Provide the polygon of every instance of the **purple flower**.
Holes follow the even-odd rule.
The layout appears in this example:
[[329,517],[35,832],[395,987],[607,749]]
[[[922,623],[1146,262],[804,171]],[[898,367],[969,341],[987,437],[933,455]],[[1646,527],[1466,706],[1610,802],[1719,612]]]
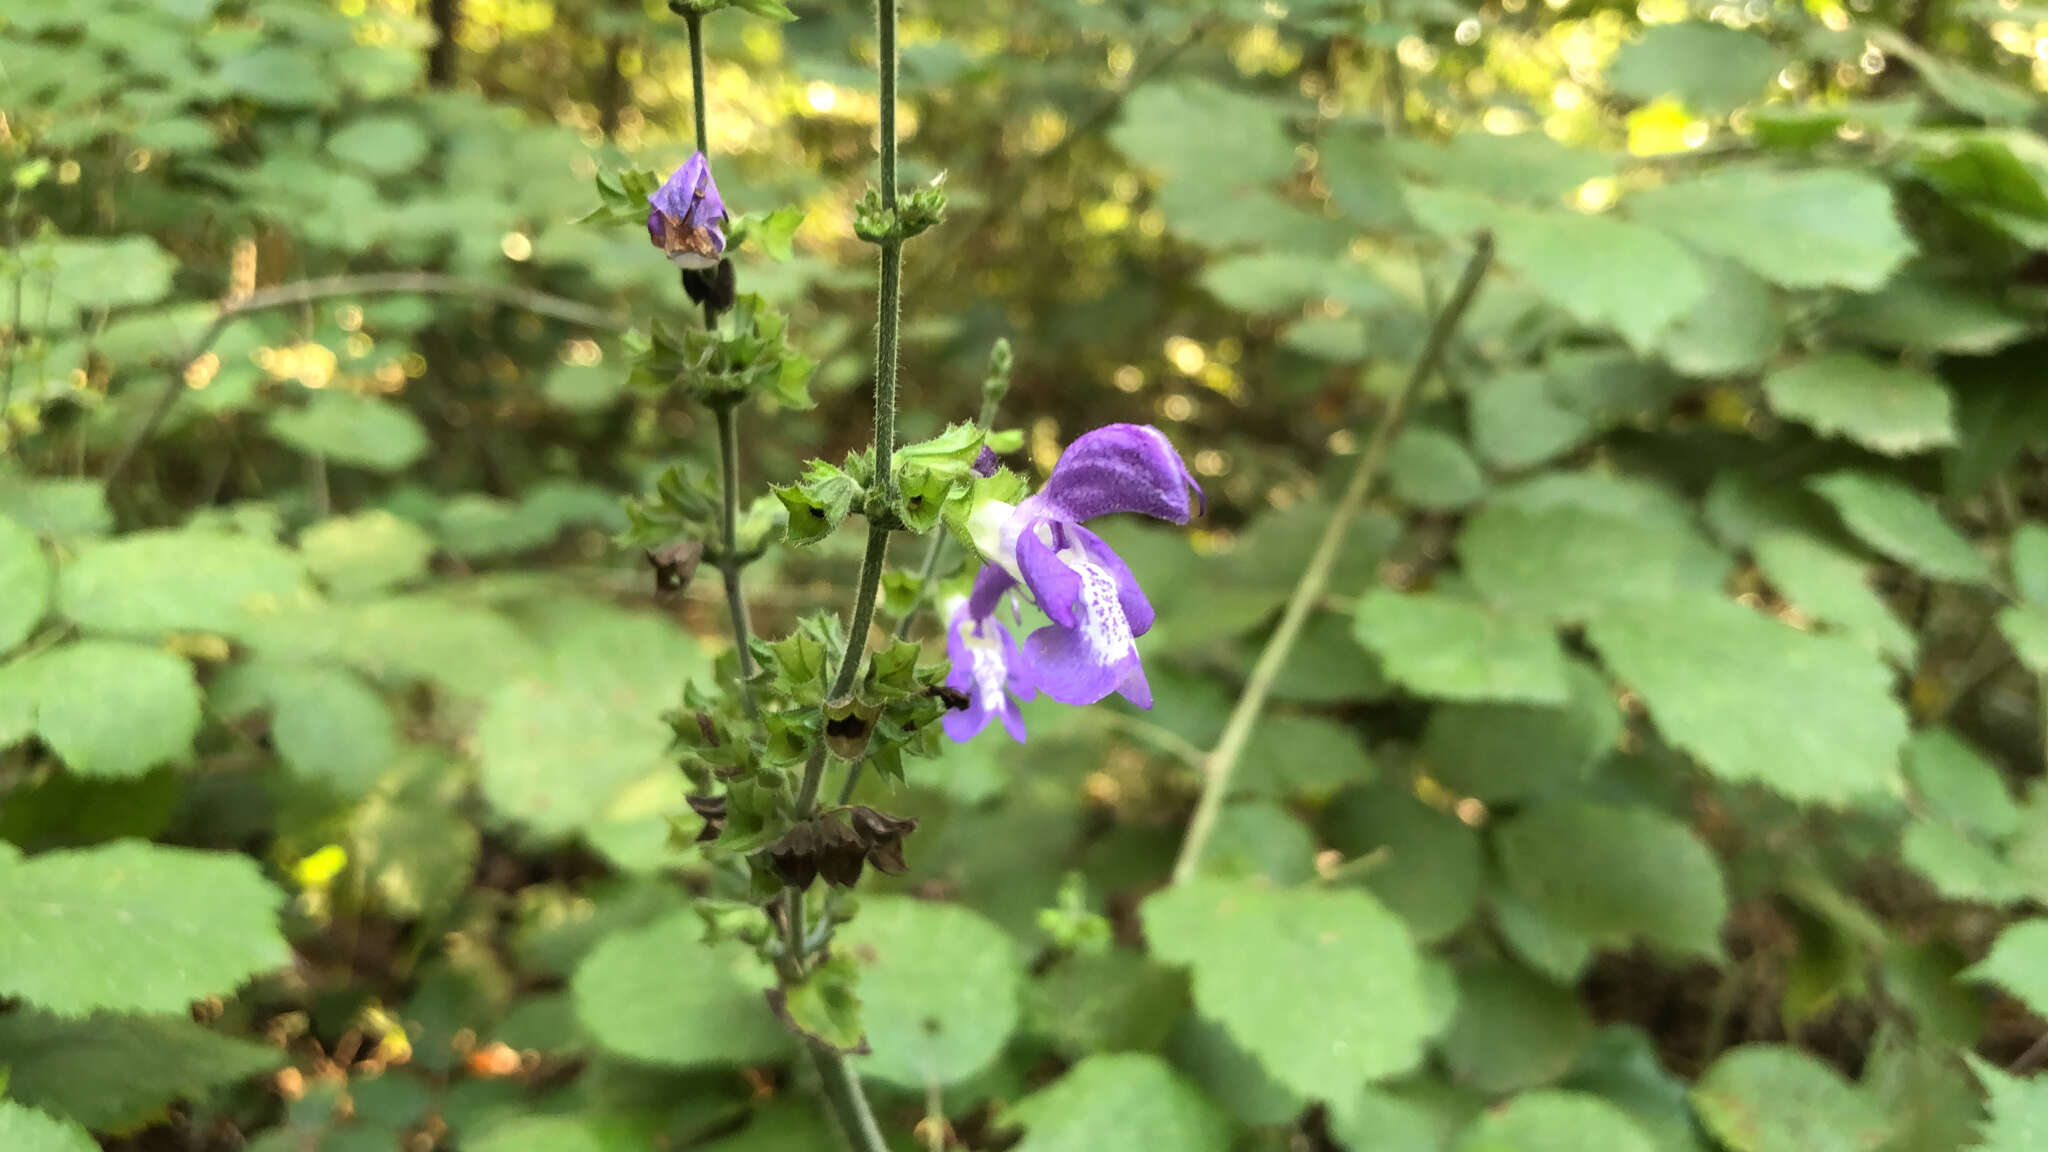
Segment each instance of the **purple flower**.
[[999,718],[1011,737],[1022,743],[1026,736],[1017,700],[1029,700],[1035,694],[1020,649],[1009,630],[996,620],[971,618],[965,598],[957,598],[948,608],[948,654],[951,666],[946,686],[968,694],[970,701],[967,710],[946,712],[943,722],[947,736],[962,743],[980,733],[992,719]]
[[994,501],[975,511],[970,527],[979,548],[991,562],[978,575],[966,608],[969,619],[986,620],[1004,595],[1021,583],[1052,622],[1028,636],[1022,654],[1031,686],[1062,703],[1086,705],[1117,692],[1144,709],[1153,703],[1134,640],[1152,626],[1154,611],[1125,562],[1082,523],[1106,515],[1131,511],[1183,525],[1191,516],[1190,488],[1200,498],[1201,490],[1164,434],[1149,426],[1117,424],[1090,431],[1070,445],[1039,492],[1013,507]]
[[722,229],[727,213],[704,154],[696,151],[649,198],[648,230],[653,244],[663,250],[672,264],[683,269],[707,269],[717,266],[727,243]]

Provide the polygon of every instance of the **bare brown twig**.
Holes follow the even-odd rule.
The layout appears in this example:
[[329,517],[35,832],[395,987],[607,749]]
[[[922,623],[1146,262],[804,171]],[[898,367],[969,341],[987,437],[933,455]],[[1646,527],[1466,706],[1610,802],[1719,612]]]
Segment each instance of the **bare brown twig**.
[[626,325],[623,317],[579,302],[528,289],[465,280],[435,273],[401,272],[311,279],[264,288],[223,306],[204,330],[173,364],[168,378],[140,427],[124,442],[102,476],[110,489],[159,428],[184,390],[187,372],[233,322],[253,313],[335,298],[403,294],[463,296],[489,300],[589,327],[621,331]]

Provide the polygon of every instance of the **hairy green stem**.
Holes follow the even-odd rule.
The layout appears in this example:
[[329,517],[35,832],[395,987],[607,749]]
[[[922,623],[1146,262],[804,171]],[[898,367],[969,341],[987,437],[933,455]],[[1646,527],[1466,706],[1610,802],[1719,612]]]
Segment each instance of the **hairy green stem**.
[[888,1152],[888,1146],[880,1132],[857,1075],[842,1055],[812,1043],[810,1050],[829,1104],[844,1134],[857,1152]]
[[842,808],[851,803],[864,769],[865,761],[861,760],[850,764],[840,788],[836,803]]
[[702,15],[692,10],[684,15],[688,39],[692,79],[694,132],[696,150],[708,156],[708,144],[705,65],[702,44]]
[[804,892],[788,888],[785,892],[783,924],[785,931],[785,967],[783,973],[786,984],[802,980],[806,951],[804,944],[807,933],[805,926],[806,911],[804,903]]
[[721,469],[721,488],[722,498],[720,570],[722,577],[737,656],[742,702],[749,716],[758,717],[758,710],[750,684],[756,668],[750,648],[751,625],[741,585],[743,568],[739,560],[736,530],[738,471],[737,414],[734,404],[720,404],[715,409]]
[[[873,446],[876,489],[887,505],[893,506],[895,493],[893,462],[897,392],[902,239],[893,235],[880,242],[880,281],[878,294],[873,429]],[[827,699],[839,699],[851,690],[865,652],[877,592],[885,565],[890,528],[872,517],[844,652]],[[896,34],[897,0],[877,0],[880,95],[880,189],[885,205],[893,212],[897,202]],[[807,762],[797,800],[798,819],[807,818],[814,808],[828,758],[822,742]]]
[[[867,634],[872,626],[875,601],[886,559],[889,529],[883,525],[871,522],[857,588],[853,612],[845,642],[845,649],[827,696],[830,700],[840,699],[851,691],[866,649]],[[829,756],[821,736],[820,743],[814,747],[806,763],[796,803],[797,819],[806,819],[815,808]]]
[[831,686],[830,698],[836,699],[844,696],[852,690],[866,646],[867,635],[872,625],[874,609],[881,576],[885,563],[890,530],[883,524],[871,523],[846,640],[846,649]]
[[878,47],[879,118],[879,146],[880,190],[886,207],[892,210],[896,207],[898,173],[897,168],[896,108],[898,72],[898,55],[897,44],[898,0],[876,0]]
[[[873,444],[876,492],[881,504],[868,509],[868,534],[842,656],[827,698],[840,700],[852,690],[865,655],[878,591],[885,568],[896,494],[893,467],[901,278],[901,238],[892,234],[881,242],[874,397]],[[856,1152],[888,1152],[856,1074],[840,1054],[814,1042],[808,1045],[836,1124]],[[897,0],[877,0],[880,95],[880,191],[891,213],[897,208],[896,82],[897,78]],[[821,735],[807,762],[796,800],[796,819],[807,819],[814,813],[829,753]],[[784,907],[794,949],[784,969],[785,982],[791,970],[801,975],[805,963],[802,892],[785,888]]]
[[[892,461],[894,451],[901,283],[902,239],[893,233],[880,244],[880,280],[878,298],[874,436],[875,470],[882,494],[892,504],[896,495]],[[879,180],[881,197],[887,210],[893,214],[898,206],[897,137],[897,0],[877,0],[879,107]]]
[[1181,883],[1193,877],[1222,809],[1234,771],[1274,683],[1286,661],[1311,609],[1321,598],[1350,524],[1370,493],[1414,396],[1435,372],[1462,317],[1473,300],[1493,257],[1492,236],[1481,232],[1451,300],[1433,324],[1426,343],[1402,389],[1383,410],[1349,482],[1287,604],[1279,624],[1262,651],[1216,745],[1205,761],[1203,789],[1172,872],[1172,882]]
[[881,243],[876,366],[874,432],[875,472],[879,491],[892,506],[896,496],[896,479],[893,468],[898,369],[902,242],[901,238],[891,237]]

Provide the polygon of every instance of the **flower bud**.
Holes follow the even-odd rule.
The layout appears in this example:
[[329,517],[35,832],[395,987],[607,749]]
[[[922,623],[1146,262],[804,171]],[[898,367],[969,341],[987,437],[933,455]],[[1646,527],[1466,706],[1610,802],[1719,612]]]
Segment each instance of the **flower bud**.
[[644,555],[654,571],[656,591],[658,595],[676,595],[687,589],[701,560],[704,549],[701,541],[688,538],[674,541],[658,549],[645,551]]
[[727,241],[723,229],[728,214],[703,153],[697,151],[648,198],[650,206],[647,222],[650,239],[676,267],[687,270],[713,270],[721,262]]

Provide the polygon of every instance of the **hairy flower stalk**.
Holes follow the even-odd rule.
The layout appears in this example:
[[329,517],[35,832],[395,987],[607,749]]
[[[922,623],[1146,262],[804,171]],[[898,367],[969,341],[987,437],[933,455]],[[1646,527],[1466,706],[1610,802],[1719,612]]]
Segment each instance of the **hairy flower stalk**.
[[[893,507],[897,487],[893,467],[900,301],[902,238],[898,233],[881,238],[873,419],[874,489],[881,495],[883,508]],[[867,646],[875,601],[885,567],[891,524],[870,507],[868,536],[845,640],[846,647],[829,692],[833,700],[851,692]],[[842,1134],[860,1152],[887,1152],[857,1076],[841,1053],[815,1040],[807,1044]],[[897,0],[878,0],[876,8],[879,47],[880,125],[880,184],[884,204],[892,210],[897,206],[896,138]],[[796,819],[807,820],[815,809],[828,753],[822,741],[807,760],[796,803]],[[803,891],[785,888],[784,920],[798,975],[806,964]]]

